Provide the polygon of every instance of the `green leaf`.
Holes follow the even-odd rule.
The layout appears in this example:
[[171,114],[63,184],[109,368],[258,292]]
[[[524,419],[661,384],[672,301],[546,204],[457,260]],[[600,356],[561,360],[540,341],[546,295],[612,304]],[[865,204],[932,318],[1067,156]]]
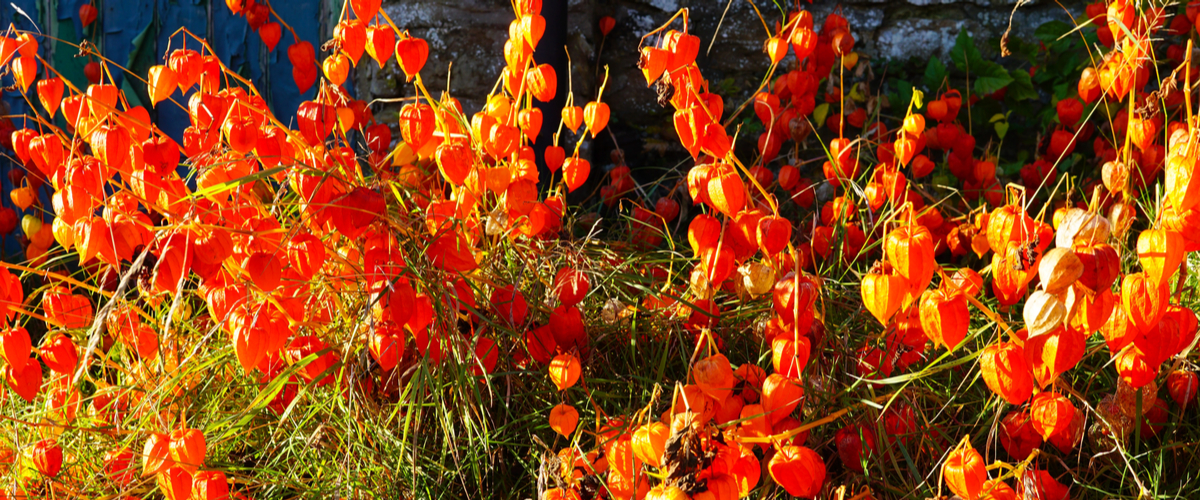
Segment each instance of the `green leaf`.
[[1070,32],[1073,28],[1070,24],[1059,20],[1053,20],[1042,24],[1034,31],[1034,36],[1044,43],[1049,44],[1056,42],[1064,35]]
[[936,91],[945,79],[947,75],[947,69],[940,59],[936,57],[931,57],[926,67],[924,75],[924,82],[928,91]]
[[1006,99],[1011,99],[1015,102],[1032,99],[1037,99],[1039,96],[1032,83],[1030,75],[1027,71],[1020,69],[1009,70],[1009,75],[1012,77],[1013,81],[1008,87]]
[[966,30],[961,30],[950,52],[950,57],[957,67],[962,70],[966,70],[975,71],[975,67],[979,65],[983,60],[981,54],[976,47],[972,38]]
[[830,106],[829,103],[823,103],[815,108],[813,114],[814,123],[818,126],[824,123],[827,115],[828,115]]
[[981,96],[991,94],[1007,86],[1015,80],[1003,67],[996,63],[981,60],[973,64],[969,75],[974,79],[974,84],[973,91]]
[[1009,122],[1005,121],[994,123],[994,128],[996,132],[1000,139],[1004,139],[1007,132],[1009,128]]
[[903,80],[897,80],[893,83],[896,94],[896,99],[891,101],[892,109],[906,110],[908,105],[912,98],[912,94],[913,88],[910,82]]

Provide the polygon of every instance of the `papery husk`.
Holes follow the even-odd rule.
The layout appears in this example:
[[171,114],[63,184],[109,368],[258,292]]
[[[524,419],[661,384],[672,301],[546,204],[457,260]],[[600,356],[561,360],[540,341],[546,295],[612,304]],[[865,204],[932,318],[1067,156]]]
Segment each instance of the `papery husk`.
[[1075,208],[1068,211],[1056,233],[1056,246],[1060,248],[1071,248],[1076,242],[1090,244],[1108,242],[1111,232],[1111,224],[1107,219],[1099,214],[1089,212],[1080,208]]
[[1067,310],[1063,302],[1056,296],[1041,290],[1037,290],[1030,294],[1023,309],[1023,316],[1030,336],[1035,336],[1052,331],[1062,325],[1067,317]]
[[1039,276],[1042,286],[1047,293],[1056,294],[1064,291],[1078,280],[1083,274],[1084,270],[1082,261],[1071,249],[1059,247],[1049,250],[1042,258],[1039,264]]

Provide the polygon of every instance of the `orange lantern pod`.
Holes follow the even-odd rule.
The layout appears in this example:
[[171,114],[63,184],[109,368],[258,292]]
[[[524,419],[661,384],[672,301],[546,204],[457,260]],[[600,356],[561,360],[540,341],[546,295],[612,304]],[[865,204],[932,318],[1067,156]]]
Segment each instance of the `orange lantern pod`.
[[579,158],[577,155],[566,160],[562,166],[564,180],[568,188],[568,192],[573,192],[585,183],[590,173],[591,167],[589,160]]
[[159,259],[153,270],[153,280],[155,291],[160,293],[164,292],[175,293],[180,283],[187,275],[191,269],[194,252],[193,247],[193,239],[187,233],[177,232],[160,241]]
[[647,82],[648,87],[660,79],[666,69],[670,56],[668,52],[659,48],[649,46],[641,47],[638,64],[638,67],[642,72]]
[[147,90],[153,106],[169,98],[179,83],[176,73],[169,66],[161,65],[155,65],[150,68],[148,72],[148,78],[149,84]]
[[1126,275],[1122,280],[1121,289],[1121,303],[1130,325],[1139,332],[1146,333],[1153,329],[1166,311],[1167,302],[1169,298],[1169,291],[1165,283],[1157,285],[1146,272]]
[[950,452],[943,466],[943,477],[951,491],[966,500],[975,500],[981,498],[984,483],[988,480],[985,463],[982,456],[973,447],[965,436],[958,446]]
[[792,225],[790,221],[785,218],[778,216],[769,216],[761,218],[757,225],[755,234],[758,245],[766,255],[771,256],[775,255],[784,250],[791,239],[792,231]]
[[1097,244],[1095,245],[1076,245],[1072,249],[1083,265],[1084,271],[1077,282],[1092,291],[1108,290],[1119,276],[1120,270],[1120,257],[1115,248],[1107,244]]
[[94,319],[93,307],[86,296],[71,294],[67,287],[57,286],[43,293],[42,304],[43,311],[47,319],[52,323],[60,325],[67,329],[77,329],[90,327]]
[[142,460],[143,464],[142,473],[143,476],[154,474],[175,466],[174,461],[170,455],[170,439],[167,434],[162,433],[152,432],[148,437],[143,449]]
[[951,350],[964,340],[968,331],[970,318],[966,300],[961,295],[950,293],[943,289],[937,290],[927,290],[922,294],[919,306],[919,316],[923,331],[937,345],[944,345]]
[[892,272],[891,264],[882,263],[863,277],[860,289],[864,304],[868,310],[882,325],[886,326],[891,318],[902,306],[904,297],[910,291],[910,286],[904,278]]
[[991,268],[993,275],[992,288],[994,293],[1001,305],[1008,306],[1016,304],[1028,292],[1028,285],[1037,274],[1037,259],[1031,261],[1025,257],[1029,255],[1023,250],[1023,246],[1016,242],[1009,241],[1004,250],[993,254]]
[[1186,410],[1196,398],[1198,387],[1200,387],[1200,380],[1194,372],[1183,370],[1174,370],[1168,374],[1166,382],[1168,393],[1172,399],[1177,405]]
[[132,465],[133,457],[133,452],[128,448],[123,448],[119,449],[106,451],[104,458],[104,471],[107,478],[112,481],[121,486],[128,486],[136,476],[136,472]]
[[41,391],[43,379],[40,365],[36,359],[30,358],[26,360],[24,369],[20,370],[16,370],[12,365],[6,365],[0,369],[0,372],[10,388],[20,397],[29,403],[33,403]]
[[374,20],[381,7],[381,0],[351,0],[350,5],[358,19],[368,22]]
[[564,267],[556,275],[553,285],[553,289],[563,306],[569,307],[574,306],[580,303],[588,293],[590,289],[590,282],[586,275],[581,271],[568,267]]
[[593,139],[602,130],[607,126],[610,116],[610,112],[608,104],[603,102],[593,101],[586,104],[583,111],[584,121],[591,132]]
[[1164,187],[1171,205],[1180,213],[1195,208],[1200,201],[1200,175],[1195,175],[1196,159],[1193,155],[1172,155],[1167,161],[1165,166]]
[[62,79],[58,77],[52,78],[43,78],[37,85],[37,100],[42,102],[42,108],[46,109],[46,114],[53,117],[55,112],[58,112],[59,106],[62,102],[62,91],[65,91],[62,87]]
[[992,391],[1010,404],[1019,405],[1028,400],[1032,393],[1033,383],[1032,373],[1026,361],[1023,348],[1008,341],[990,345],[984,349],[979,359],[981,373],[987,385]]
[[[525,75],[527,88],[533,95],[538,100],[542,102],[548,102],[553,99],[556,94],[557,88],[557,76],[553,66],[546,64],[540,64],[529,70]],[[567,108],[563,108],[565,113]]]
[[1076,290],[1074,306],[1069,316],[1069,325],[1073,328],[1082,332],[1090,333],[1102,330],[1112,316],[1118,300],[1110,289],[1106,288],[1095,294]]
[[53,371],[64,375],[73,374],[79,362],[78,351],[77,347],[70,337],[62,333],[52,333],[43,342],[39,350],[41,354],[41,360]]
[[578,411],[573,407],[565,403],[557,405],[551,409],[549,417],[549,424],[552,430],[561,435],[568,438],[575,430],[577,426],[579,418]]
[[191,500],[191,496],[193,481],[193,473],[181,467],[174,467],[174,466],[163,470],[155,474],[156,484],[166,500]]
[[408,81],[412,81],[419,73],[427,61],[429,53],[428,43],[424,40],[419,38],[405,36],[395,44],[395,50],[398,62]]
[[580,376],[581,371],[581,367],[579,359],[576,355],[569,353],[565,353],[557,356],[552,360],[549,366],[549,372],[551,380],[560,391],[564,391],[576,384]]
[[1019,460],[1029,456],[1032,451],[1042,445],[1044,441],[1032,425],[1028,413],[1023,410],[1017,410],[1009,413],[1001,420],[999,431],[999,439],[1002,446],[1012,458]]
[[1086,348],[1084,336],[1077,331],[1062,326],[1050,332],[1030,337],[1024,341],[1025,358],[1039,387],[1045,387],[1061,374],[1077,365],[1082,358]]
[[578,132],[579,127],[583,124],[584,118],[583,108],[576,106],[564,106],[561,112],[563,124],[574,133]]
[[660,467],[662,463],[662,456],[665,450],[665,446],[670,434],[670,427],[661,422],[650,422],[638,428],[634,433],[632,439],[633,452],[638,459],[655,467]]
[[212,470],[198,471],[194,474],[193,478],[191,498],[195,500],[215,500],[230,499],[231,497],[229,492],[228,481],[224,472]]
[[[317,80],[318,72],[316,66],[315,51],[311,43],[304,41],[300,41],[288,47],[288,57],[293,66],[292,75],[300,93],[302,94],[308,91]],[[388,41],[387,49],[391,49],[391,40]],[[391,34],[390,29],[387,34]]]
[[203,463],[207,448],[204,434],[198,429],[185,429],[172,430],[169,439],[169,450],[171,458],[175,465],[191,473],[195,472]]
[[743,209],[746,203],[746,192],[745,185],[740,176],[731,166],[724,164],[719,164],[714,173],[707,182],[708,202],[714,209],[728,217],[732,217]]
[[57,476],[61,470],[63,459],[63,451],[55,439],[45,439],[34,443],[32,448],[31,457],[36,470],[43,475],[50,477]]
[[1136,247],[1139,260],[1150,282],[1161,286],[1174,274],[1183,260],[1185,253],[1183,237],[1178,233],[1170,230],[1150,228],[1139,234]]
[[32,353],[32,345],[31,338],[27,330],[22,327],[17,327],[0,330],[0,356],[16,371],[22,371],[25,367]]
[[[341,49],[350,59],[352,63],[356,65],[365,51],[366,45],[366,30],[365,23],[360,20],[344,20],[335,27],[334,37],[341,42]],[[265,24],[259,31],[261,37],[265,39],[264,30],[268,29]],[[277,25],[277,23],[267,23]]]
[[787,445],[779,447],[767,465],[768,471],[775,482],[781,486],[792,496],[804,498],[815,498],[820,491],[825,481],[826,469],[824,462],[817,453],[807,447]]
[[519,24],[518,31],[522,40],[528,48],[527,50],[531,52],[536,48],[545,31],[546,20],[541,16],[533,13],[529,13],[521,16],[517,21]]
[[696,383],[706,395],[721,403],[728,398],[733,389],[735,382],[733,371],[728,359],[722,354],[719,353],[696,362],[691,371]]
[[790,379],[778,373],[774,373],[768,376],[763,382],[761,402],[763,408],[766,412],[768,420],[773,425],[791,414],[801,403],[804,397],[804,390],[798,380]]
[[917,225],[903,225],[892,230],[885,241],[884,249],[888,260],[898,274],[906,279],[910,287],[910,294],[915,297],[928,287],[937,266],[934,260],[934,246],[932,234],[925,226]]
[[433,137],[436,126],[436,118],[432,107],[423,103],[411,103],[405,105],[400,111],[400,131],[405,142],[415,150],[419,150]]
[[802,371],[806,366],[811,355],[811,344],[808,338],[803,336],[795,336],[794,339],[783,334],[771,340],[772,354],[772,364],[776,373],[792,379],[799,379]]
[[381,70],[383,68],[390,57],[394,48],[396,47],[395,31],[389,26],[383,25],[375,25],[367,28],[366,35],[366,51],[378,64]]
[[351,64],[349,57],[341,53],[335,53],[328,56],[322,64],[322,69],[326,77],[335,85],[342,85],[348,77]]
[[518,125],[530,142],[535,142],[536,138],[542,127],[543,117],[541,110],[537,108],[522,109],[518,115]]
[[1076,409],[1063,395],[1047,392],[1043,392],[1034,397],[1030,404],[1031,421],[1035,430],[1046,440],[1068,429],[1072,421],[1076,416]]

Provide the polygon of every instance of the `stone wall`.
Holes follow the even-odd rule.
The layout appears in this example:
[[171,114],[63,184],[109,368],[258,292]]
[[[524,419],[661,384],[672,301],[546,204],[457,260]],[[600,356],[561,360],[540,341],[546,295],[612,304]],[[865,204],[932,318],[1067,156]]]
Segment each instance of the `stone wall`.
[[[783,16],[772,0],[568,0],[568,45],[574,67],[572,81],[578,100],[590,100],[607,65],[611,76],[604,98],[611,105],[613,130],[631,165],[638,166],[634,159],[646,151],[672,147],[669,111],[658,106],[653,89],[648,88],[636,65],[638,40],[684,7],[689,8],[693,32],[703,40],[698,64],[715,89],[725,97],[727,111],[746,99],[758,88],[769,62],[760,49],[767,33],[749,2],[753,1],[771,26]],[[850,21],[857,44],[856,49],[878,66],[883,60],[906,61],[913,67],[923,68],[927,57],[945,58],[959,31],[965,29],[980,43],[999,38],[1012,20],[1013,36],[1032,39],[1033,30],[1048,19],[1070,20],[1062,5],[1052,0],[1027,0],[1014,12],[1015,0],[854,0],[846,2],[818,1],[803,6],[813,12],[818,25],[830,12],[839,11]],[[429,41],[431,53],[424,75],[429,90],[445,88],[449,75],[451,93],[461,100],[468,114],[479,110],[487,93],[495,86],[503,64],[502,52],[512,14],[509,0],[407,0],[386,2],[384,7],[398,25]],[[368,60],[358,72],[359,91],[376,98],[400,97],[413,92],[393,62],[381,71]],[[602,41],[597,26],[598,18],[607,15],[616,18],[616,28]],[[1075,16],[1082,14],[1084,3],[1078,0],[1063,1]],[[566,81],[559,86],[560,95],[565,93]],[[557,0],[543,0],[546,6]]]

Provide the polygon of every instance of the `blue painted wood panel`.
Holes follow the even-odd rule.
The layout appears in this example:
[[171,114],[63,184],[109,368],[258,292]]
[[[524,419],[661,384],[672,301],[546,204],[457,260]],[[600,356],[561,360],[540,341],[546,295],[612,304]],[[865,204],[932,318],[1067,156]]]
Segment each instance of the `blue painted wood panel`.
[[[267,53],[257,33],[250,29],[246,19],[231,13],[223,0],[2,0],[0,6],[0,30],[11,24],[17,29],[46,33],[61,38],[65,42],[53,44],[49,39],[40,39],[40,52],[68,80],[81,89],[88,85],[83,69],[89,59],[78,56],[77,44],[85,40],[99,47],[102,53],[115,63],[132,69],[143,79],[150,64],[165,64],[171,50],[184,47],[185,35],[173,33],[182,27],[207,40],[218,57],[228,66],[254,83],[282,122],[294,124],[295,110],[301,102],[315,98],[316,86],[301,95],[295,84],[286,49],[295,42],[292,33],[285,28],[283,37],[273,52]],[[321,60],[320,44],[341,10],[342,0],[275,0],[277,11],[300,39],[312,43]],[[159,128],[181,143],[183,130],[190,124],[186,111],[166,100],[150,111]],[[137,94],[144,96],[144,88],[137,78],[129,78],[114,66],[111,70],[117,84],[121,85],[133,105],[142,104],[150,108]],[[20,115],[32,112],[20,90],[5,90],[0,98],[9,115]],[[12,206],[7,194],[12,190],[7,173],[11,169],[20,167],[7,158],[0,158],[0,205]],[[95,23],[85,30],[79,19],[79,8],[90,1],[100,12]],[[10,256],[19,248],[14,237],[4,238],[4,254]],[[172,98],[186,107],[188,97],[176,90]],[[35,90],[31,88],[28,97],[41,112]],[[6,88],[14,84],[9,73],[0,82]],[[185,46],[194,50],[202,48],[190,39]],[[24,127],[20,120],[14,120],[16,128]],[[58,123],[64,126],[60,111]],[[51,206],[46,198],[44,206]]]

